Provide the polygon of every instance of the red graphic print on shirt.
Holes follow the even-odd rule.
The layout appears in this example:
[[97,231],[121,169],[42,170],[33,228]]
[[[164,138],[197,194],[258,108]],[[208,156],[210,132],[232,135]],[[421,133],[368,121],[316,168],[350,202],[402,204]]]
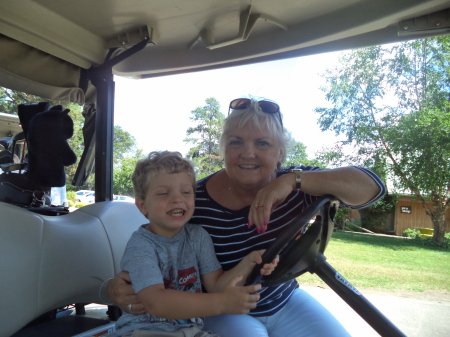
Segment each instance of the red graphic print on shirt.
[[177,276],[177,280],[174,276],[174,272],[172,268],[169,272],[169,279],[164,279],[164,285],[165,289],[174,289],[191,292],[200,293],[201,291],[199,285],[197,271],[194,266],[186,269],[178,271]]
[[173,269],[170,269],[169,272],[169,279],[164,279],[164,285],[165,289],[177,289],[176,285],[176,281],[173,274]]
[[186,291],[199,293],[200,289],[197,282],[198,276],[195,267],[191,267],[186,269],[178,271],[178,281],[180,288]]

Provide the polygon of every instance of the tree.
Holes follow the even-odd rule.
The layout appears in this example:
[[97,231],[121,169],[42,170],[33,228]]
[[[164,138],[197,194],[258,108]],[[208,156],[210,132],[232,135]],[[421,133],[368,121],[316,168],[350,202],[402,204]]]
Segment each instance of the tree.
[[197,172],[197,178],[201,178],[206,176],[223,168],[223,162],[219,155],[219,144],[224,116],[220,111],[220,105],[216,98],[206,98],[206,105],[202,107],[198,107],[191,112],[193,116],[189,118],[197,125],[187,129],[186,134],[188,137],[183,141],[189,143],[193,143],[195,146],[189,149],[188,156],[195,164]]
[[145,157],[143,154],[142,150],[137,150],[134,156],[125,158],[121,163],[120,168],[113,171],[113,182],[114,180],[113,189],[113,193],[115,194],[132,196],[134,195],[133,186],[132,182],[131,177],[134,171],[137,161]]
[[298,166],[302,164],[306,166],[317,166],[325,168],[325,164],[317,159],[308,159],[306,151],[306,146],[301,142],[293,140],[293,145],[289,151],[286,157],[286,162],[285,160],[284,166],[288,167],[291,166]]
[[385,46],[377,46],[350,51],[341,58],[340,63],[326,78],[328,86],[323,89],[332,107],[316,107],[316,112],[320,114],[319,122],[322,130],[334,130],[336,134],[343,134],[347,137],[343,144],[355,146],[353,160],[358,159],[361,164],[374,164],[379,172],[384,170],[398,190],[409,190],[423,206],[434,224],[434,240],[441,243],[444,239],[445,229],[445,215],[450,206],[449,196],[450,192],[450,112],[449,108],[450,86],[450,36],[444,36]]
[[114,168],[118,168],[122,166],[122,161],[126,158],[135,157],[138,151],[136,144],[136,139],[127,131],[123,130],[121,126],[115,125],[114,128],[114,135],[113,142],[114,146],[113,151],[113,158]]
[[32,95],[2,87],[0,87],[0,112],[12,114],[17,114],[17,105],[25,103],[36,103],[42,101],[40,97]]
[[[67,141],[77,157],[77,163],[66,168],[67,182],[66,186],[68,191],[77,189],[71,183],[75,175],[78,164],[83,152],[84,148],[83,134],[82,129],[84,125],[84,118],[82,114],[82,107],[75,103],[71,103],[54,101],[1,87],[0,88],[0,107],[1,111],[6,113],[17,114],[17,106],[20,104],[27,104],[45,101],[53,105],[61,104],[65,108],[70,109],[70,115],[74,123],[74,135]],[[131,134],[120,127],[116,125],[114,128],[113,149],[114,171],[114,177],[121,177],[118,181],[119,185],[116,189],[122,194],[127,194],[132,195],[132,190],[131,175],[129,175],[130,180],[128,186],[122,176],[127,174],[130,169],[128,166],[133,162],[134,157],[136,162],[142,155],[136,146],[136,140]],[[94,173],[89,178],[85,188],[89,189],[93,189],[94,181]],[[120,172],[123,168],[124,172]]]

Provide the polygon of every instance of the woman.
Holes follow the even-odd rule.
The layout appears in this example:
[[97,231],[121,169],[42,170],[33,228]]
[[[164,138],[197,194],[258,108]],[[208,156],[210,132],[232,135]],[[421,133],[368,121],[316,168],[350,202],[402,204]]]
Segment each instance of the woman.
[[[327,170],[302,166],[290,169],[282,169],[281,165],[286,156],[289,136],[282,124],[281,114],[278,105],[272,101],[241,98],[232,101],[220,141],[220,149],[226,168],[197,182],[195,213],[190,223],[202,225],[211,235],[217,256],[224,270],[230,269],[252,250],[267,248],[292,219],[319,196],[327,194],[333,195],[351,208],[361,208],[374,202],[384,195],[385,188],[378,177],[369,170],[358,167],[349,167]],[[247,315],[223,315],[205,318],[205,328],[224,337],[257,336],[285,337],[290,336],[345,336],[349,335],[336,319],[317,301],[300,288],[295,279],[282,284],[261,289],[258,306]],[[122,310],[140,313],[143,309],[127,282],[130,278],[122,272],[108,284],[108,294]]]

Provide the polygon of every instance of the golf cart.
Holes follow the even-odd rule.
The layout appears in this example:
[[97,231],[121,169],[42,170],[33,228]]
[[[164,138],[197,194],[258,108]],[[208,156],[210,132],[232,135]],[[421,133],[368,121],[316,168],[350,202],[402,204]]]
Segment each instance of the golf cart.
[[[129,236],[145,220],[132,203],[114,201],[112,191],[112,151],[114,116],[114,75],[139,79],[235,66],[439,35],[449,33],[450,3],[446,0],[318,0],[314,1],[284,0],[223,1],[219,0],[155,0],[151,1],[91,0],[7,0],[0,3],[0,86],[55,100],[83,104],[85,149],[78,165],[73,186],[83,186],[94,166],[95,174],[95,203],[72,212],[36,199],[33,191],[45,191],[54,186],[37,185],[30,179],[19,188],[10,181],[15,170],[5,171],[5,181],[0,186],[15,192],[33,192],[27,200],[19,202],[8,201],[0,202],[0,266],[4,275],[0,282],[0,336],[72,336],[97,327],[97,323],[80,317],[58,317],[58,308],[75,303],[81,312],[84,303],[98,303],[100,284],[120,272],[119,263]],[[264,282],[274,283],[300,275],[306,271],[317,273],[376,330],[384,336],[400,336],[404,335],[324,262],[323,254],[331,234],[330,225],[338,201],[325,196],[307,215],[299,215],[298,225],[280,242],[275,242],[271,254],[281,251],[287,264]],[[24,328],[30,322],[49,314],[53,315],[49,321]],[[38,141],[44,132],[30,126],[29,134],[35,134]],[[304,235],[300,235],[310,218],[317,218]],[[51,110],[43,109],[31,118]]]

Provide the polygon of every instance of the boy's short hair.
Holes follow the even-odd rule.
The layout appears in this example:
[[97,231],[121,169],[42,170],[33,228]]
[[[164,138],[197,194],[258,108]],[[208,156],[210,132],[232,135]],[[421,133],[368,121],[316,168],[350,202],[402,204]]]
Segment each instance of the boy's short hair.
[[191,176],[193,188],[195,192],[196,186],[195,171],[192,163],[188,160],[182,157],[181,153],[174,151],[153,151],[144,159],[138,161],[132,176],[132,180],[135,197],[145,200],[146,194],[150,181],[159,174],[169,174],[186,172]]

